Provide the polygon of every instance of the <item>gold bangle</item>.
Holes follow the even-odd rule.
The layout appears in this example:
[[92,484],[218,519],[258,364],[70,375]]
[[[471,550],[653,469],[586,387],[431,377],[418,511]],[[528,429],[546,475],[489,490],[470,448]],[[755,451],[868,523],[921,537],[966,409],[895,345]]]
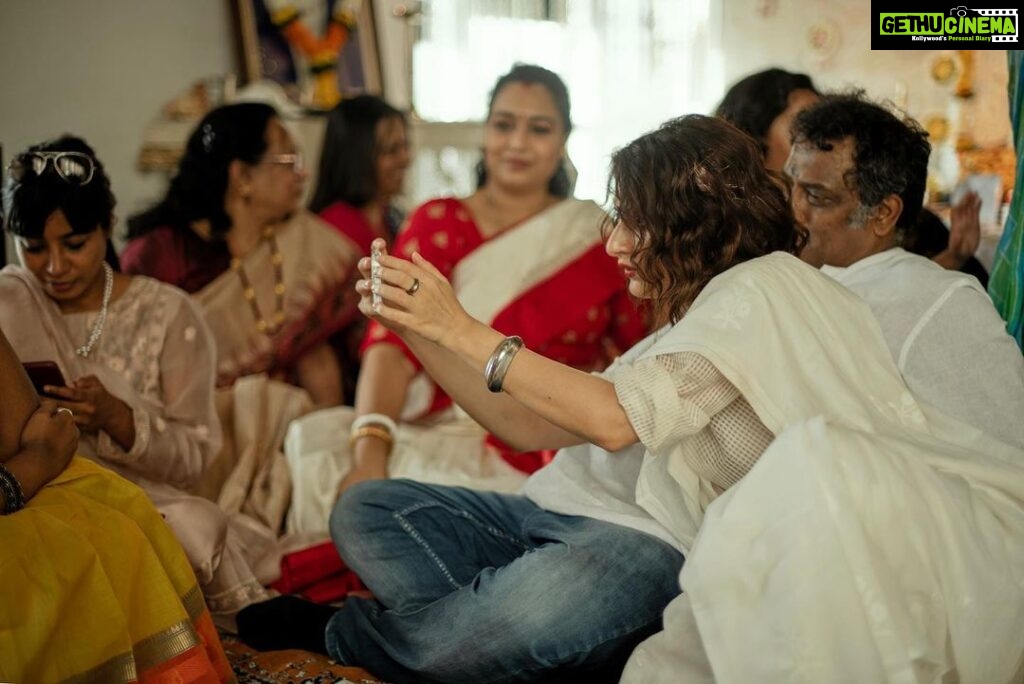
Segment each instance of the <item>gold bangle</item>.
[[364,437],[374,437],[386,443],[390,451],[394,441],[392,435],[387,429],[374,425],[365,425],[352,433],[350,437],[350,446],[354,447],[355,443],[360,439]]

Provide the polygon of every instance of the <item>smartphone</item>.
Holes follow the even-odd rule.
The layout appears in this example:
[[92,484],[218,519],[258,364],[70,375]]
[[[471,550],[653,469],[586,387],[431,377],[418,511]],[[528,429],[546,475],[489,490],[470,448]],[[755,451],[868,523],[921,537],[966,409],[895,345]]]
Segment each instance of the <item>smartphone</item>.
[[379,261],[382,252],[375,241],[371,248],[371,280],[372,306],[373,310],[379,312],[382,302],[382,298],[380,294],[381,282],[381,267]]
[[67,384],[58,365],[52,361],[38,361],[34,362],[24,362],[23,366],[37,393],[40,397],[61,398],[49,394],[44,391],[45,386],[52,386],[63,387]]

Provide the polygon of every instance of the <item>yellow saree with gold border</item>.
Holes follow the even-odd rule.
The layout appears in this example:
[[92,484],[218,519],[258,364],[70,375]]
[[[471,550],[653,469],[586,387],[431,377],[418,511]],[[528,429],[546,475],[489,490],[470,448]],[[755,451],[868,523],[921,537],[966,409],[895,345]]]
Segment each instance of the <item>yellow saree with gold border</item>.
[[108,470],[77,456],[63,473],[36,494],[23,510],[0,519],[0,682],[228,682],[235,681],[186,556],[172,533],[141,489]]

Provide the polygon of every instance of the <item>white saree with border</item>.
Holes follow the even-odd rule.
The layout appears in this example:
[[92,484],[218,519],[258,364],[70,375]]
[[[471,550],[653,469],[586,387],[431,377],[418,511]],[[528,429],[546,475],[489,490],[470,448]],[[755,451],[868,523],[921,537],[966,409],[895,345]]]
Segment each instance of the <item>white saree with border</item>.
[[643,506],[690,548],[681,576],[682,594],[666,608],[663,631],[639,645],[626,667],[623,682],[1021,682],[1024,668],[1024,453],[918,401],[900,377],[876,320],[861,299],[790,255],[774,254],[730,269],[707,286],[681,321],[647,353],[691,351],[704,355],[737,387],[776,438],[747,475],[706,507],[700,503],[696,477],[682,455],[686,443],[665,454],[648,454],[638,487],[638,501],[651,471],[669,475],[686,506],[669,509],[649,500]]

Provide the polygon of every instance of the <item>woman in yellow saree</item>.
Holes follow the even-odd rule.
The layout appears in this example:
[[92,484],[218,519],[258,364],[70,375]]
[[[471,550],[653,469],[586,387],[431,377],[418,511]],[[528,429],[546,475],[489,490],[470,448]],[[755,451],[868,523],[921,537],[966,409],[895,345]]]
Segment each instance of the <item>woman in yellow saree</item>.
[[0,425],[0,531],[3,548],[0,563],[0,680],[15,682],[230,682],[234,679],[191,567],[173,534],[141,489],[101,466],[73,455],[79,434],[68,411],[49,401],[40,403],[5,336],[0,331],[0,401],[5,407]]

